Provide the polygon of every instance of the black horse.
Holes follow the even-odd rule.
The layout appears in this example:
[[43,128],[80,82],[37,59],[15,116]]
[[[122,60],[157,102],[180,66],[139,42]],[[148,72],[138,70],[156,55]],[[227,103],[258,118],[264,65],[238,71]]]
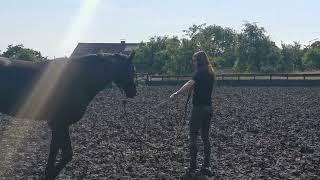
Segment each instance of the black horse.
[[[85,112],[87,106],[97,93],[106,87],[107,84],[113,82],[124,91],[128,98],[133,98],[136,94],[136,89],[134,81],[134,67],[132,61],[134,53],[129,56],[118,54],[95,54],[66,60],[48,61],[34,63],[25,61],[0,59],[0,112],[17,117],[47,120],[52,133],[50,147],[50,151],[46,168],[45,179],[54,179],[71,159],[73,154],[69,132],[69,126],[74,123],[80,120]],[[60,149],[62,153],[62,157],[60,161],[56,163],[56,157]],[[36,106],[35,103],[29,103],[35,99],[39,99],[34,102],[41,103],[41,106]],[[61,71],[60,75],[54,72]],[[38,108],[36,111],[32,108]],[[39,91],[39,86],[42,86]]]

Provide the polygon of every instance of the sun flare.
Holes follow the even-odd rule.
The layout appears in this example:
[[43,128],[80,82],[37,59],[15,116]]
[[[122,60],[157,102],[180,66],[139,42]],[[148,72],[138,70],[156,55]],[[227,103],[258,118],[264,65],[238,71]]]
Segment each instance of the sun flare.
[[79,40],[83,39],[87,32],[91,23],[94,19],[96,14],[97,14],[97,10],[101,1],[102,0],[81,0],[81,5],[77,13],[73,19],[72,23],[68,28],[58,47],[57,52],[57,54],[71,54],[72,48],[74,48],[78,42]]

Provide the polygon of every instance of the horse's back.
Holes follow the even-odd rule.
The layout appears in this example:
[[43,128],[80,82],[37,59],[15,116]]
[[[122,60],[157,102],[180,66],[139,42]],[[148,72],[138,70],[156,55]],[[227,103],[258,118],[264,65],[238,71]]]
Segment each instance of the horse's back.
[[[106,83],[110,82],[111,76],[105,76],[102,72],[101,64],[103,64],[100,59],[90,59],[91,58],[99,58],[96,56],[92,56],[88,59],[74,59],[67,61],[50,61],[50,63],[37,63],[18,61],[12,61],[0,60],[0,112],[11,115],[16,115],[19,109],[26,101],[30,95],[36,98],[34,103],[40,102],[42,99],[41,107],[31,107],[34,108],[39,108],[39,111],[35,109],[36,114],[28,113],[18,114],[22,117],[40,119],[51,121],[58,124],[72,124],[78,121],[84,114],[87,106],[97,93],[104,88]],[[109,74],[111,71],[111,65],[109,68],[105,69]],[[37,86],[37,90],[33,88]],[[62,75],[56,73],[62,73]]]
[[29,62],[24,62],[18,61],[12,60],[14,61],[4,60],[0,59],[0,85],[1,83],[0,89],[6,88],[10,88],[23,87],[27,86],[39,76],[41,71],[41,67],[39,65]]

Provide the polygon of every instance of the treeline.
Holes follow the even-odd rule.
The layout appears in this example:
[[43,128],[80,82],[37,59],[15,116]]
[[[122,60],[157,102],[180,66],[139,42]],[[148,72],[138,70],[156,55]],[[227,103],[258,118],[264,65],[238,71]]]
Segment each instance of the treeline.
[[281,44],[281,48],[277,46],[266,33],[266,30],[254,23],[245,23],[241,32],[237,32],[233,29],[216,25],[208,25],[204,24],[198,25],[194,25],[183,31],[187,38],[160,36],[151,38],[148,42],[142,42],[136,51],[135,64],[137,72],[156,74],[175,74],[179,75],[192,73],[192,67],[191,58],[193,53],[199,50],[204,50],[208,55],[211,63],[219,69],[232,69],[237,72],[261,72],[268,73],[302,71],[307,70],[320,69],[320,41],[316,41],[309,45],[304,47],[298,42],[291,44]]
[[22,44],[17,44],[19,45],[8,45],[7,50],[2,53],[2,55],[0,52],[0,56],[12,59],[16,59],[28,61],[36,61],[47,60],[47,57],[44,57],[42,56],[40,51],[37,51],[29,48],[25,48]]
[[[134,61],[137,71],[141,73],[182,75],[191,74],[193,70],[191,59],[193,53],[200,50],[204,50],[208,54],[210,62],[218,69],[232,69],[234,72],[261,73],[289,72],[311,70],[320,70],[320,41],[315,41],[311,44],[304,46],[297,42],[290,44],[281,44],[281,48],[275,44],[267,34],[265,29],[254,23],[245,23],[241,31],[237,32],[231,28],[205,24],[197,25],[193,25],[186,30],[182,30],[185,34],[185,38],[162,36],[153,37],[147,42],[142,42],[136,51],[136,55]],[[21,44],[17,45],[9,45],[6,50],[0,56],[14,59],[18,59],[30,61],[38,61],[45,60],[48,58],[42,56],[40,52],[32,49],[26,48]]]

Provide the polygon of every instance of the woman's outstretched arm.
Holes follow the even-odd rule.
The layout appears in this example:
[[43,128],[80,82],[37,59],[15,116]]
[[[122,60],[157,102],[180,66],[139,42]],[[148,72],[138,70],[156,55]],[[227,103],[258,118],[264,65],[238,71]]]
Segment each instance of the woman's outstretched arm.
[[193,88],[195,82],[194,80],[190,80],[184,84],[181,88],[170,96],[170,98],[173,98],[180,94],[190,90]]

